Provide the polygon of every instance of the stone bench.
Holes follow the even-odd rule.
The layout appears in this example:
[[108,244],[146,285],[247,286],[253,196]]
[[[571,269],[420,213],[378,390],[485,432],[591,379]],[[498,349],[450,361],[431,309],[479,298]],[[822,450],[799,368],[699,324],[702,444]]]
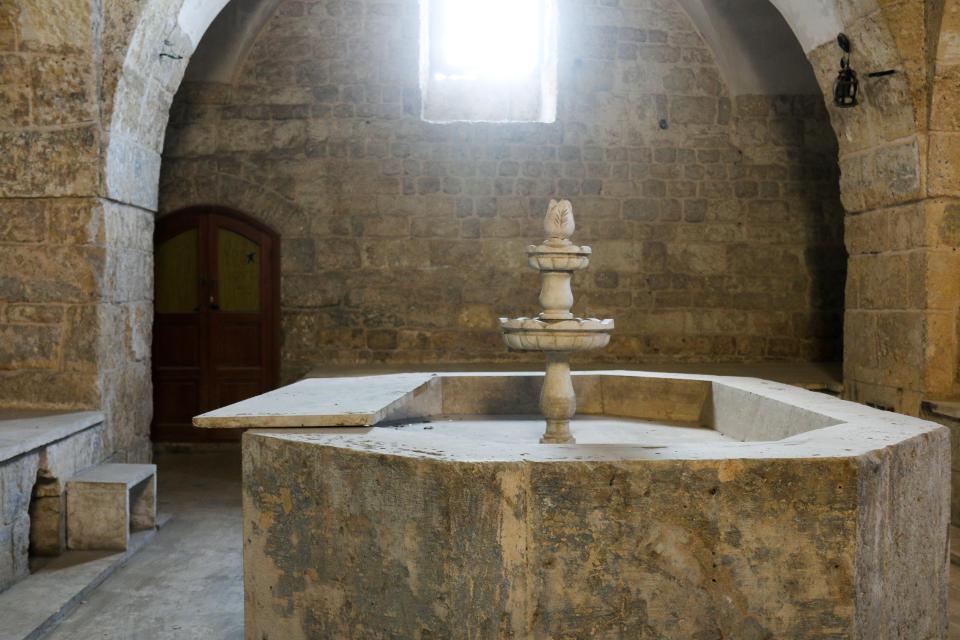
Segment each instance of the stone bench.
[[78,550],[127,550],[131,530],[136,531],[156,527],[156,466],[152,464],[127,464],[107,463],[85,470],[67,481],[67,548]]
[[95,411],[76,412],[18,409],[0,409],[0,592],[29,575],[29,556],[57,556],[65,550],[65,499],[63,481],[83,469],[99,463],[103,458],[103,414]]

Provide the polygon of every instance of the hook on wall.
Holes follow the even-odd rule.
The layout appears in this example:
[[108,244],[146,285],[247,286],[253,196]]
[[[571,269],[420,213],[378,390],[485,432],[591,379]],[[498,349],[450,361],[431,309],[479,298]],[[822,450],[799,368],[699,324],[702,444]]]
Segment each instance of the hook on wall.
[[[162,51],[158,54],[160,59],[167,58],[174,60],[182,60],[183,56],[175,53],[171,53],[166,51]],[[173,43],[165,38],[163,41],[163,46],[168,48],[173,47]]]

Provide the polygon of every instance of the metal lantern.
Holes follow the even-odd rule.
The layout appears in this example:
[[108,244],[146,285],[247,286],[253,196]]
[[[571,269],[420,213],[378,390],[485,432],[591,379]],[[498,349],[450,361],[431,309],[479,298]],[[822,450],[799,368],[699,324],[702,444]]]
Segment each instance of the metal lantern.
[[850,40],[846,35],[841,33],[838,37],[838,43],[844,54],[841,60],[841,68],[834,85],[834,104],[841,108],[850,108],[858,105],[859,81],[856,73],[850,66],[849,60],[851,48]]

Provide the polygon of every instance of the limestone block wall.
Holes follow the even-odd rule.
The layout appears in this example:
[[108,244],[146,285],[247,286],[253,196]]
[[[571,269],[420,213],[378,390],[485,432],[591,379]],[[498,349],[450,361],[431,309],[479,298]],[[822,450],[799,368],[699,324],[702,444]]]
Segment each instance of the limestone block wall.
[[[0,197],[4,202],[2,253],[16,253],[0,266],[0,328],[23,351],[52,335],[58,353],[86,350],[90,331],[66,331],[67,323],[30,322],[10,305],[84,307],[97,338],[94,365],[36,365],[10,353],[0,355],[0,405],[104,407],[114,451],[124,455],[133,444],[144,456],[149,410],[149,366],[142,354],[149,340],[151,284],[148,274],[124,298],[101,287],[80,302],[68,297],[60,304],[35,293],[16,293],[28,279],[23,274],[44,261],[43,281],[73,285],[88,276],[104,281],[107,264],[142,262],[138,273],[149,273],[146,233],[123,243],[91,242],[89,247],[10,239],[9,229],[39,211],[61,221],[60,198],[92,220],[132,216],[144,230],[156,205],[156,174],[170,98],[207,23],[226,0],[58,0],[56,13],[45,0],[13,0],[0,3],[0,149]],[[955,396],[959,391],[956,304],[919,294],[920,282],[875,278],[869,273],[875,264],[892,277],[921,273],[927,288],[951,292],[947,255],[958,247],[948,233],[922,245],[898,244],[900,228],[886,223],[913,207],[919,228],[935,229],[945,209],[956,204],[957,128],[957,0],[897,2],[823,0],[813,12],[808,0],[774,0],[812,61],[821,88],[828,94],[837,68],[836,31],[845,30],[855,43],[858,71],[896,69],[896,75],[864,82],[864,103],[855,110],[830,110],[840,144],[844,203],[851,216],[870,215],[890,234],[882,254],[857,253],[855,233],[873,234],[871,223],[848,225],[853,277],[857,300],[846,315],[846,384],[849,397],[915,413],[922,395]],[[339,201],[344,190],[343,173],[353,176],[361,164],[338,156],[339,173],[310,171],[296,193],[264,184],[254,152],[279,157],[289,134],[327,142],[312,114],[306,121],[275,128],[276,144],[246,138],[252,152],[246,159],[208,151],[192,157],[209,160],[200,175],[184,200],[226,200],[273,223],[288,238],[288,281],[311,281],[315,297],[289,306],[286,333],[331,339],[333,328],[345,332],[309,358],[354,361],[386,357],[396,344],[434,359],[475,330],[456,324],[434,345],[435,328],[392,321],[378,328],[353,319],[386,315],[377,308],[363,314],[340,303],[356,268],[317,271],[317,238],[351,239],[319,232],[315,206],[306,200]],[[285,109],[329,110],[344,119],[348,109],[390,104],[399,89],[408,135],[418,127],[410,116],[416,96],[412,72],[414,18],[404,2],[336,2],[329,20],[315,3],[282,2],[279,16],[295,23],[289,32],[268,31],[280,55],[256,63],[273,96],[243,104],[264,107],[263,117],[279,123]],[[622,107],[626,77],[635,82],[627,93],[647,102],[637,119],[670,112],[672,97],[711,98],[712,94],[683,93],[664,84],[663,69],[707,65],[709,56],[671,0],[650,0],[648,4],[607,0],[595,3],[564,2],[565,10],[581,7],[568,24],[585,25],[603,37],[566,32],[562,54],[564,86],[577,88],[598,122]],[[676,358],[682,347],[701,354],[731,341],[726,329],[702,336],[688,330],[691,307],[680,307],[679,314],[633,335],[650,358]],[[602,29],[631,22],[647,41],[614,42]],[[360,103],[347,86],[386,87],[387,101],[365,93]],[[890,289],[911,290],[910,302],[878,307]],[[566,123],[577,122],[569,109],[561,114],[564,145],[578,144]],[[297,47],[317,47],[311,65],[297,64]],[[611,67],[616,87],[584,92],[593,80],[607,84]],[[752,319],[722,315],[723,324],[749,325]],[[782,345],[750,334],[754,344]],[[366,75],[349,76],[347,60]],[[350,125],[359,127],[368,118],[354,114]],[[379,217],[380,210],[364,204],[363,212]],[[318,308],[328,309],[315,321],[307,317]],[[631,45],[643,64],[630,62]],[[339,216],[345,206],[324,204]],[[718,114],[728,94],[720,88]],[[911,272],[899,267],[909,253]],[[330,163],[314,157],[311,162],[325,169]],[[674,120],[667,131],[676,136],[679,126]],[[644,119],[643,131],[659,133]],[[610,145],[594,137],[584,144]]]
[[[922,398],[952,396],[960,389],[954,379],[957,369],[956,296],[955,290],[956,245],[950,246],[949,229],[942,230],[945,208],[949,203],[941,184],[945,175],[954,183],[954,169],[944,164],[937,133],[936,100],[930,101],[932,75],[938,39],[942,45],[956,39],[940,28],[943,2],[881,3],[864,2],[847,8],[844,30],[855,43],[857,67],[864,71],[894,70],[894,74],[878,78],[863,78],[861,106],[855,109],[831,109],[831,119],[840,144],[841,187],[847,218],[845,237],[850,256],[845,318],[844,367],[845,396],[853,399],[917,416]],[[831,40],[808,53],[824,91],[828,93],[837,68],[837,47]]]
[[100,88],[105,18],[88,2],[69,0],[57,3],[56,13],[44,2],[25,0],[0,4],[0,150],[0,268],[0,407],[75,409],[102,409],[107,414],[108,442],[103,454],[142,460],[149,456],[148,428],[151,407],[149,360],[152,288],[152,213],[102,197],[101,150],[105,142],[103,101]]
[[591,269],[575,281],[578,314],[616,317],[618,329],[608,350],[595,356],[610,361],[681,361],[831,360],[839,357],[845,262],[835,140],[820,96],[731,96],[712,55],[683,10],[672,1],[633,0],[600,4],[582,0],[561,2],[559,117],[556,124],[427,124],[420,121],[416,1],[343,3],[284,1],[260,33],[233,84],[185,83],[176,97],[167,134],[160,189],[160,213],[202,203],[229,205],[268,223],[282,235],[284,378],[289,379],[316,365],[332,363],[510,360],[496,329],[497,316],[534,313],[538,288],[537,275],[525,267],[524,248],[541,236],[540,220],[550,197],[572,198],[578,221],[577,241],[596,247]]

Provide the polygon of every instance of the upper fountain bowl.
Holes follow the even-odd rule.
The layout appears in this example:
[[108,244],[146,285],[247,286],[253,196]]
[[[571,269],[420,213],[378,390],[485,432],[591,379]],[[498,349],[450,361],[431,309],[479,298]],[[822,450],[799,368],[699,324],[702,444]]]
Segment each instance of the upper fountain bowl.
[[537,246],[529,245],[527,252],[529,266],[540,271],[575,271],[584,269],[588,267],[592,250],[589,246],[578,246],[571,244],[560,246],[552,246],[547,244]]

